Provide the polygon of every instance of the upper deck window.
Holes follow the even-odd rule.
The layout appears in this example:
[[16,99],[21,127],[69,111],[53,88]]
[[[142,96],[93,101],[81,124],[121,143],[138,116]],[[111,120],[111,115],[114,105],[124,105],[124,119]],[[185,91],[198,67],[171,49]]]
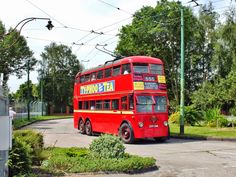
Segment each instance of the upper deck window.
[[134,73],[148,73],[148,64],[146,63],[134,63],[133,66]]
[[120,74],[120,66],[117,66],[113,67],[113,76],[116,76]]
[[101,71],[98,71],[97,75],[97,79],[102,79],[103,77],[103,70],[99,70]]
[[96,80],[96,73],[95,72],[91,74],[91,81]]
[[122,66],[122,74],[127,74],[131,73],[131,69],[130,64],[125,64],[123,65]]
[[111,68],[107,68],[106,70],[105,68],[105,78],[111,77]]
[[162,65],[152,64],[150,64],[150,70],[151,74],[155,74],[162,75]]
[[90,80],[90,74],[86,74],[88,75],[85,75],[85,80],[84,81],[86,82]]
[[80,83],[81,83],[85,82],[85,76],[84,75],[80,77]]

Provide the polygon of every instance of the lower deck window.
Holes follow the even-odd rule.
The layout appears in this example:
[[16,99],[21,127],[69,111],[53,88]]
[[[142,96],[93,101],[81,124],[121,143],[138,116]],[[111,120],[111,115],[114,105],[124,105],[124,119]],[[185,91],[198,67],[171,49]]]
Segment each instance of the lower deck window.
[[112,110],[118,110],[119,108],[119,100],[117,99],[113,100],[112,101]]
[[96,101],[96,110],[101,110],[102,108],[102,101]]
[[104,110],[109,110],[110,108],[110,100],[104,100]]

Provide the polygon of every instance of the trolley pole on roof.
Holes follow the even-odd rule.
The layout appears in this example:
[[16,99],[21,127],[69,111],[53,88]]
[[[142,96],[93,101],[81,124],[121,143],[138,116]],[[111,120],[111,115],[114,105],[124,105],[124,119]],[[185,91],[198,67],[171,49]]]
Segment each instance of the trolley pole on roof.
[[183,135],[184,133],[184,81],[185,83],[184,76],[184,16],[183,7],[181,7],[181,71],[180,88],[180,134]]

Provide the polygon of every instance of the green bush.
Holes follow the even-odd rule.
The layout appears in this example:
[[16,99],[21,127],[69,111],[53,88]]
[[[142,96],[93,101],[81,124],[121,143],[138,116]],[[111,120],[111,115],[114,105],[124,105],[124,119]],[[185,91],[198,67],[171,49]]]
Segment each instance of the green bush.
[[20,139],[24,142],[29,145],[32,150],[30,154],[32,157],[33,163],[35,164],[39,164],[39,163],[42,159],[41,160],[41,155],[43,148],[44,145],[43,140],[43,135],[40,133],[36,132],[32,130],[16,130],[18,131],[14,131],[13,137],[14,136]]
[[122,158],[124,155],[125,148],[121,141],[118,137],[111,135],[105,134],[94,140],[93,141],[90,145],[89,148],[92,153],[96,156],[103,158]]
[[186,122],[186,124],[188,124],[192,126],[194,126],[196,124],[200,125],[200,122],[204,120],[203,113],[197,109],[192,106],[186,106],[185,109],[185,115],[184,115]]
[[174,112],[174,113],[170,115],[169,119],[169,123],[178,124],[179,124],[180,120],[180,112],[178,111],[179,112]]
[[32,160],[31,159],[30,153],[32,153],[32,150],[29,145],[28,145],[23,141],[19,138],[15,137],[13,137],[12,142],[12,149],[9,153],[9,158],[8,162],[9,168],[9,176],[11,177],[20,174],[24,174],[28,173],[31,169]]
[[[198,110],[192,106],[185,106],[184,111],[184,123],[188,125],[194,126],[196,124],[200,124],[200,123],[203,119],[203,115],[201,111]],[[178,112],[180,111],[176,112],[170,115],[169,120],[170,123],[179,124],[180,122],[180,112]]]
[[156,160],[151,157],[143,157],[130,155],[125,153],[122,158],[116,159],[118,158],[101,158],[92,154],[92,152],[87,149],[83,148],[48,148],[44,150],[49,154],[48,160],[43,161],[42,166],[44,170],[55,173],[72,173],[95,172],[107,172],[111,171],[116,172],[128,172],[136,170],[140,170],[155,167]]
[[226,127],[228,125],[228,121],[222,114],[221,116],[220,109],[221,108],[215,108],[207,110],[204,114],[204,118],[207,126],[212,127]]
[[236,107],[234,107],[229,110],[229,111],[231,115],[236,116]]

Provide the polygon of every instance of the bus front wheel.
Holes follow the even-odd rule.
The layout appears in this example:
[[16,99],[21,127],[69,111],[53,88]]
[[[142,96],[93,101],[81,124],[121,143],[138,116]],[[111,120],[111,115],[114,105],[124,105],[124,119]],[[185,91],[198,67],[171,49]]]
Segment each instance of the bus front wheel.
[[85,128],[84,123],[82,119],[80,119],[79,124],[79,128],[78,126],[79,131],[81,134],[85,134]]
[[124,143],[129,144],[134,142],[134,136],[132,127],[127,123],[123,123],[120,127],[119,131],[119,135],[121,139]]
[[90,121],[88,119],[85,124],[85,133],[89,136],[93,135],[92,134],[92,126]]

